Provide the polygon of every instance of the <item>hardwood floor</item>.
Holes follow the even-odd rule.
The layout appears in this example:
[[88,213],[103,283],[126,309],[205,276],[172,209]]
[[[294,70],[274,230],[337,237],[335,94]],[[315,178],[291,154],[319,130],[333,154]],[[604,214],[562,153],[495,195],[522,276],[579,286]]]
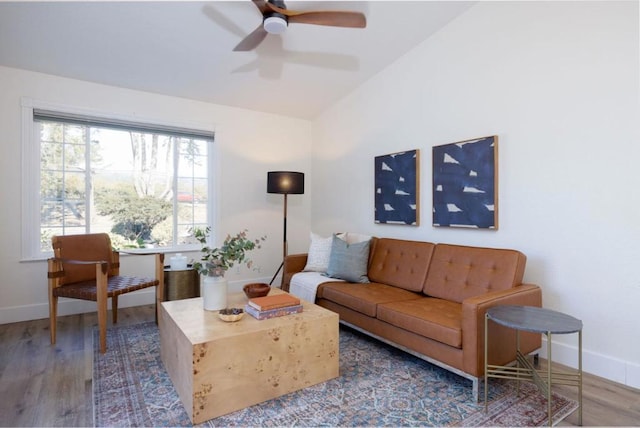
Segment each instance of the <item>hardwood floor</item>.
[[[0,426],[93,426],[92,381],[93,348],[92,331],[97,322],[97,313],[63,316],[58,318],[57,341],[55,346],[50,345],[49,332],[49,320],[45,319],[0,325]],[[123,308],[118,310],[118,324],[123,325],[155,320],[154,305],[148,305],[132,308]]]
[[[57,345],[53,346],[49,344],[49,327],[47,319],[0,325],[0,426],[93,426],[92,385],[92,366],[93,352],[92,329],[97,323],[96,313],[59,317]],[[583,383],[583,426],[640,426],[640,391],[585,373]],[[154,320],[154,305],[131,308],[123,308],[118,311],[119,325],[132,324]],[[554,389],[571,398],[577,398],[576,388],[559,386]],[[577,425],[577,412],[560,423],[563,427]],[[544,368],[545,361],[541,359],[541,367]]]
[[[640,426],[640,391],[596,376],[584,373],[583,378],[583,426]],[[554,390],[569,398],[578,399],[577,387],[561,386],[553,386]],[[559,426],[578,426],[578,415],[575,411],[559,424]],[[546,370],[546,360],[541,360],[541,369]],[[560,365],[556,365],[562,369],[567,369]]]

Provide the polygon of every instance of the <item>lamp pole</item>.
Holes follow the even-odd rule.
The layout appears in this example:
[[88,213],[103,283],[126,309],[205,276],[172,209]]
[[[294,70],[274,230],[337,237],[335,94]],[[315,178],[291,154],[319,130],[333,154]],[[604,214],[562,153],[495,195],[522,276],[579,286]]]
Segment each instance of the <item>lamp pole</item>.
[[282,268],[287,255],[288,255],[287,231],[287,192],[284,195],[284,202],[283,225],[283,255],[281,264],[269,283],[271,286],[273,282]]
[[284,260],[288,254],[287,230],[287,200],[288,194],[284,193],[284,204],[283,225],[283,262]]

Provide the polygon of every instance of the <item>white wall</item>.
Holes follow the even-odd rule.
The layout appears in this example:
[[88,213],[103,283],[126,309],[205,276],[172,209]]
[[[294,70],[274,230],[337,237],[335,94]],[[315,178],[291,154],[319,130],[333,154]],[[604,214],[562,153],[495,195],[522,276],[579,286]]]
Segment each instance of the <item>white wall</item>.
[[[638,104],[639,62],[638,2],[481,2],[330,109],[314,122],[312,208],[312,230],[324,234],[347,230],[381,236],[519,249],[529,256],[525,279],[543,287],[543,306],[568,313],[584,321],[584,370],[640,388],[640,343],[637,331],[640,320],[640,275],[637,268],[640,258],[640,207],[638,161],[640,157],[639,109]],[[499,231],[488,231],[431,227],[431,147],[493,134],[499,135]],[[375,225],[373,217],[373,166],[374,156],[418,148],[421,152],[421,223],[420,227]],[[576,366],[577,335],[554,336],[553,352],[564,363]]]
[[[267,170],[294,170],[308,173],[310,169],[311,122],[256,112],[84,82],[4,67],[0,67],[0,142],[2,149],[0,160],[0,177],[3,206],[0,227],[3,244],[0,248],[0,323],[48,317],[46,262],[21,262],[21,157],[21,101],[24,96],[34,100],[105,114],[111,113],[147,121],[198,126],[215,130],[220,169],[218,188],[220,192],[217,233],[221,241],[227,233],[235,233],[247,227],[251,236],[268,235],[263,248],[250,254],[258,271],[234,270],[226,275],[234,289],[251,280],[269,281],[281,262],[282,246],[282,218],[283,196],[266,194]],[[288,239],[291,251],[302,251],[307,247],[310,216],[310,198],[303,196],[289,197]],[[153,302],[153,291],[143,290],[121,297],[121,307]],[[60,314],[95,310],[95,304],[63,299],[60,303]],[[143,273],[150,265],[134,266],[130,257],[122,256],[122,272]]]

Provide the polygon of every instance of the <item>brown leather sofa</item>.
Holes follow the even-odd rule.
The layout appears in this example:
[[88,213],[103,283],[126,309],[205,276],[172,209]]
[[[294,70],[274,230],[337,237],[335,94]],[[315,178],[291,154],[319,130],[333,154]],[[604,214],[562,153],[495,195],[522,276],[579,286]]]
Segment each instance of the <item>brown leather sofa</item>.
[[[522,283],[526,260],[525,255],[515,250],[463,246],[384,238],[372,238],[367,273],[370,283],[337,282],[329,278],[318,287],[315,303],[339,314],[342,323],[473,381],[473,395],[477,402],[480,380],[484,375],[484,323],[486,309],[499,305],[522,305],[542,307],[541,289],[536,285]],[[489,323],[490,346],[488,356],[490,364],[504,365],[515,360],[516,338],[513,330]],[[283,290],[288,291],[292,276],[304,269],[307,258],[306,253],[287,256],[284,265]],[[520,333],[520,348],[523,353],[532,353],[541,347],[540,334]]]

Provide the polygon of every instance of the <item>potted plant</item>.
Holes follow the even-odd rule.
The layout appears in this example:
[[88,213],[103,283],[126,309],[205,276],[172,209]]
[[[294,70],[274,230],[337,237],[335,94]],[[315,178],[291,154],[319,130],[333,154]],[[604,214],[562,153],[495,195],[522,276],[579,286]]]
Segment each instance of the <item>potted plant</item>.
[[253,263],[247,256],[247,252],[260,248],[260,243],[267,238],[263,236],[257,239],[249,239],[246,229],[233,236],[228,234],[221,247],[210,247],[207,242],[211,227],[203,228],[194,228],[192,232],[197,241],[202,244],[200,261],[194,262],[193,267],[201,275],[202,293],[205,309],[210,310],[222,309],[226,307],[227,282],[223,275],[237,263],[244,263],[249,269]]

